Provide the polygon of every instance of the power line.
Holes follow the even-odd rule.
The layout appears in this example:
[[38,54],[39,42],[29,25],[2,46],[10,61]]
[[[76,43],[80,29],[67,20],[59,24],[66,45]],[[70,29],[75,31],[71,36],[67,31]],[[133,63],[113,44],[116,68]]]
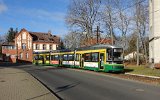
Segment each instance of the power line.
[[[124,11],[137,5],[138,4],[145,2],[147,0],[141,0],[141,1],[134,3],[134,4],[127,7],[121,10]],[[111,15],[117,14],[120,12],[118,11],[114,13]],[[120,20],[116,20],[114,23],[118,22]]]
[[[137,5],[138,4],[145,2],[147,0],[141,0],[141,1],[134,3],[134,4],[127,7],[121,10],[124,11]],[[119,13],[119,11],[116,12],[111,15],[113,15]]]
[[[127,7],[121,10],[124,11],[137,5],[146,1],[147,0],[142,0],[138,2],[137,2],[134,4]],[[115,14],[118,13],[117,11]],[[113,14],[114,14],[114,13],[113,12]]]
[[[121,10],[124,11],[135,6],[144,2],[148,0],[140,0],[142,1],[137,2],[134,4],[127,7]],[[159,12],[160,10],[159,8],[158,10],[150,12],[149,14],[156,13],[154,12]],[[117,14],[120,12],[118,11],[114,13],[111,15]],[[118,22],[117,20],[116,22]]]
[[[122,11],[124,11],[137,5],[143,3],[147,1],[148,0],[141,0],[141,1],[134,3],[134,4],[127,7],[121,10]],[[147,14],[149,14],[153,13],[158,12],[160,11],[160,9],[157,10],[149,13]],[[120,12],[118,11],[112,14],[113,15],[118,14]],[[116,20],[114,23],[118,22],[120,20]],[[104,18],[106,18],[105,16]],[[150,19],[150,18],[149,17],[149,19]]]

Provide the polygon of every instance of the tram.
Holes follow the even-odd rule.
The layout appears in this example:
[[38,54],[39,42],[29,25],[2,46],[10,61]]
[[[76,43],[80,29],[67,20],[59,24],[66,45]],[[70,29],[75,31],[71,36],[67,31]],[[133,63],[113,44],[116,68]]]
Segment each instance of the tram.
[[106,45],[100,44],[102,45],[97,45],[81,48],[80,48],[73,50],[61,50],[48,52],[44,52],[34,53],[34,58],[33,63],[39,65],[48,65],[57,67],[60,66],[68,67],[73,68],[78,68],[90,70],[108,72],[122,72],[124,71],[123,58],[122,51],[124,50],[120,47],[111,45]]

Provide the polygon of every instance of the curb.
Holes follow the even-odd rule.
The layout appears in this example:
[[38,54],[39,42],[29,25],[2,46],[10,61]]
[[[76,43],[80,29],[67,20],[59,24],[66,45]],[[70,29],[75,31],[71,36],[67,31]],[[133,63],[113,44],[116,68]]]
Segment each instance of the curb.
[[155,76],[151,76],[138,74],[126,73],[124,74],[129,75],[144,77],[152,78],[156,79],[160,79],[160,77]]

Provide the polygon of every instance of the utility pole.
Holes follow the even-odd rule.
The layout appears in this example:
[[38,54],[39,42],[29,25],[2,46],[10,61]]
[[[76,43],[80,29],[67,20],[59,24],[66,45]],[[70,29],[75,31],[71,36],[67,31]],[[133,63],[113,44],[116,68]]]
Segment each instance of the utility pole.
[[114,43],[114,41],[113,38],[114,40],[113,35],[113,31],[111,29],[111,40],[112,46]]
[[113,32],[113,30],[111,26],[109,27],[111,31],[110,36],[111,41],[111,45],[114,45],[114,41]]
[[97,26],[97,45],[99,42],[99,26]]

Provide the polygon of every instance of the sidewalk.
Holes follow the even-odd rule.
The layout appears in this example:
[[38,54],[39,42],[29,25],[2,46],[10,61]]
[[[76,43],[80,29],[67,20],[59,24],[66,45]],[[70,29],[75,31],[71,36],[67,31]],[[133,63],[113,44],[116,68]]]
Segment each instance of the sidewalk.
[[145,77],[157,79],[160,79],[160,77],[147,75],[138,74],[126,73],[124,74],[129,75],[137,76],[144,77]]
[[57,100],[59,99],[55,96],[46,88],[39,82],[28,73],[22,70],[13,68],[5,68],[0,67],[0,100]]

